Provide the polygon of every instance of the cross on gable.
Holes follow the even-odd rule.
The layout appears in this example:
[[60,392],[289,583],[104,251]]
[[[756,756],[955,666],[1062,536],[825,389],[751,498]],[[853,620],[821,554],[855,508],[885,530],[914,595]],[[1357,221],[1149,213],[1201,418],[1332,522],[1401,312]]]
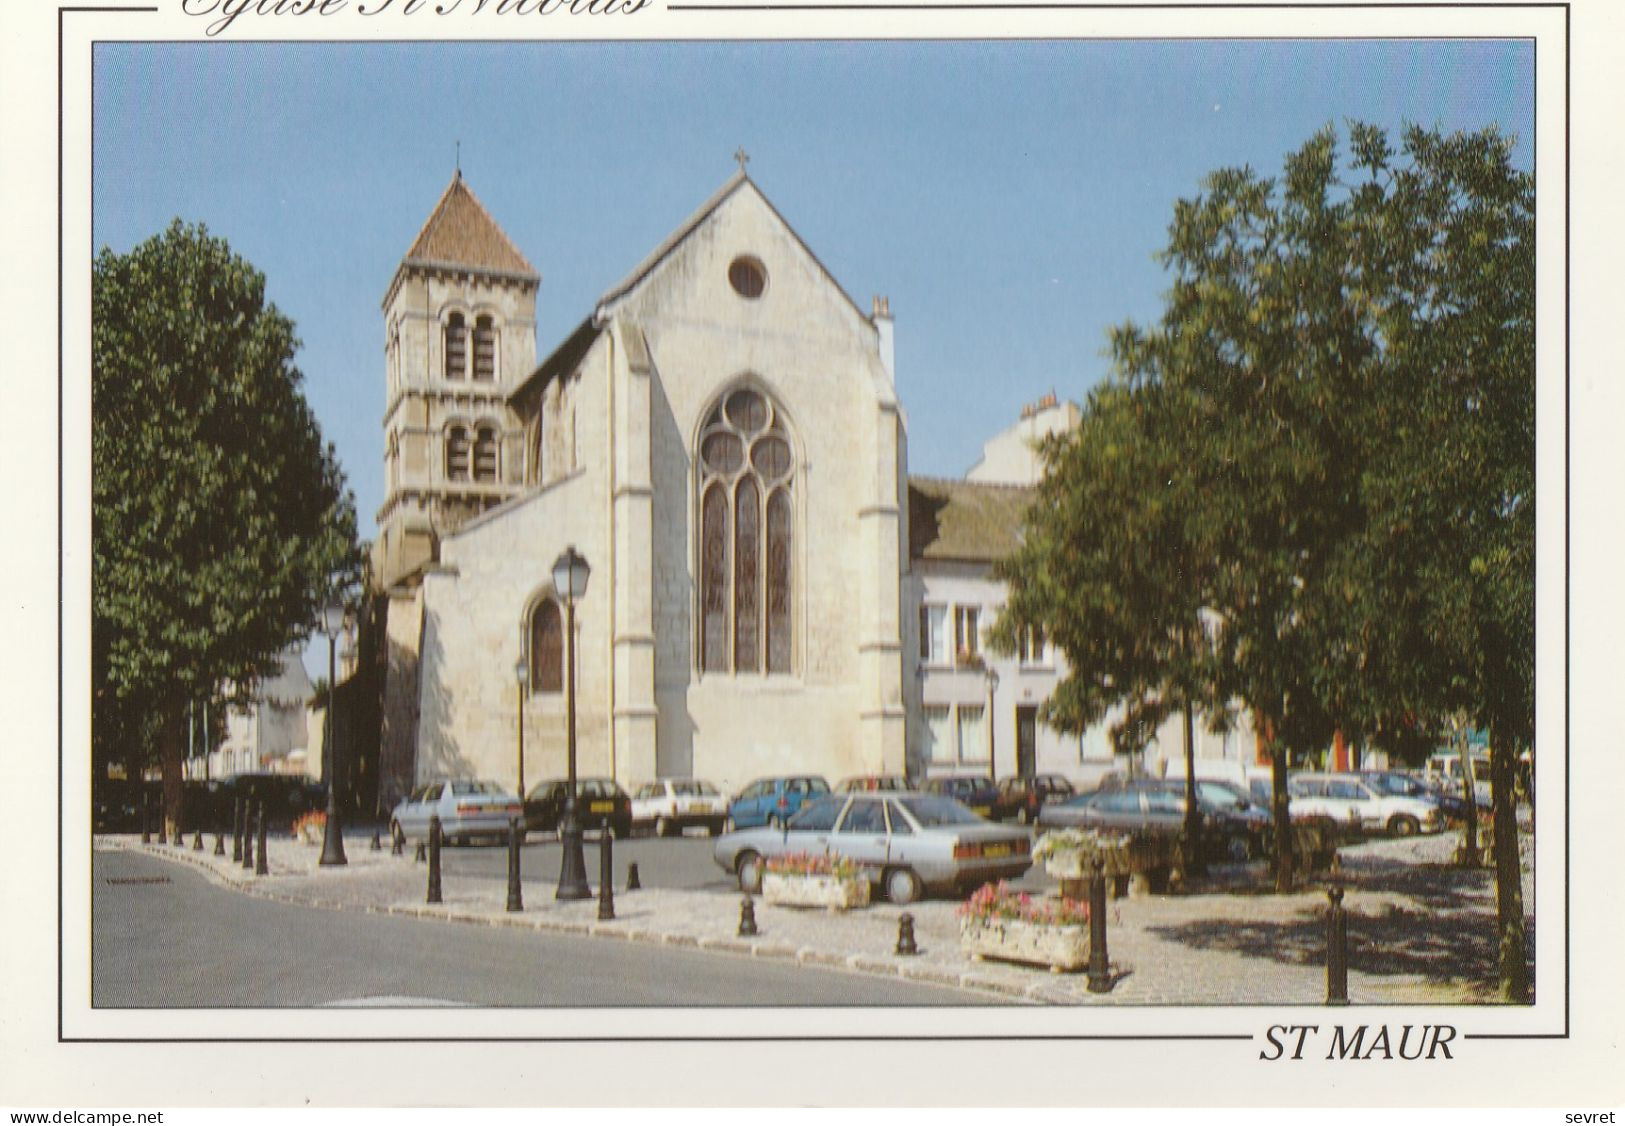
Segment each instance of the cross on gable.
[[741,146],[734,155],[734,158],[739,165],[742,174],[750,159],[749,155]]

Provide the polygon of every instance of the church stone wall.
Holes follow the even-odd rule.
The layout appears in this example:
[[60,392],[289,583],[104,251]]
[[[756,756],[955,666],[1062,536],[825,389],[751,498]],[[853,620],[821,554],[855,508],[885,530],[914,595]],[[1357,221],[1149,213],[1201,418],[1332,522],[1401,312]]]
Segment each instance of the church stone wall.
[[[656,642],[657,766],[659,774],[693,774],[734,789],[763,774],[802,771],[838,777],[902,765],[903,745],[897,632],[898,566],[895,442],[896,416],[877,390],[890,391],[877,346],[877,334],[755,192],[748,186],[736,192],[659,267],[620,311],[644,332],[652,364],[649,424],[653,487],[651,575]],[[797,448],[795,574],[797,615],[794,673],[788,677],[697,671],[694,436],[718,397],[746,376],[774,398],[790,420]],[[728,266],[739,255],[753,256],[767,268],[768,288],[756,301],[742,298],[729,286]],[[895,717],[881,715],[880,699],[896,701]]]
[[[442,542],[440,567],[425,574],[423,666],[416,774],[419,780],[446,775],[471,775],[512,786],[517,782],[518,694],[513,670],[523,645],[525,614],[535,598],[551,593],[550,567],[566,546],[573,543],[593,569],[586,596],[577,606],[577,770],[580,777],[611,774],[608,654],[610,587],[604,514],[607,506],[604,427],[583,427],[578,434],[581,469],[475,520]],[[567,773],[565,694],[527,694],[525,704],[526,786]],[[576,386],[583,412],[602,420],[606,406],[603,378],[583,378]],[[604,365],[599,345],[583,362],[585,372]]]

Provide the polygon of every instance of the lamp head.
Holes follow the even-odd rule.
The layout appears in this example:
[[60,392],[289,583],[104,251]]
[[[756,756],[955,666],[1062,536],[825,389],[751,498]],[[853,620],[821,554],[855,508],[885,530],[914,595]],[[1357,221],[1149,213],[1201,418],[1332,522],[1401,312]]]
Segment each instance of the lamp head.
[[324,606],[321,613],[321,630],[331,638],[336,638],[343,627],[345,616],[345,607],[342,601],[335,597]]
[[585,596],[590,570],[586,560],[570,544],[552,566],[552,576],[555,592],[570,605]]

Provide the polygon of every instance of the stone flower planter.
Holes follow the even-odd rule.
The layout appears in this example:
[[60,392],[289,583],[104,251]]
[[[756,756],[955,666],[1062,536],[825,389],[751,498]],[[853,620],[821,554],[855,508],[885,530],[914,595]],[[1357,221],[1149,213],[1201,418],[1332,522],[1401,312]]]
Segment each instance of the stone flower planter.
[[966,918],[961,920],[961,947],[977,961],[988,958],[1047,967],[1054,973],[1075,971],[1086,967],[1089,955],[1088,926],[1083,924],[1069,925],[1044,924],[1012,919],[988,918]]
[[866,907],[870,899],[870,886],[866,878],[841,879],[831,875],[806,875],[769,872],[763,875],[762,894],[766,902],[771,905],[798,907],[821,907],[832,910]]

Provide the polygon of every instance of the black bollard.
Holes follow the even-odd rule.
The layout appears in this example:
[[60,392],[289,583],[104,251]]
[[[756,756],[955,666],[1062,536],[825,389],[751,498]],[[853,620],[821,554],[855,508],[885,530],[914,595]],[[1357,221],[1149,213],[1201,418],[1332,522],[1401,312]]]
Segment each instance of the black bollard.
[[613,832],[606,823],[601,832],[600,841],[600,889],[598,915],[598,920],[611,920],[615,919],[613,897]]
[[203,835],[200,829],[196,829],[193,844],[193,851],[202,851],[204,847],[203,842]]
[[899,919],[898,938],[895,953],[902,956],[911,956],[919,954],[914,931],[914,918],[910,913],[904,912]]
[[758,935],[759,931],[756,923],[753,900],[749,894],[745,894],[742,900],[738,935],[742,937],[750,937]]
[[370,850],[375,852],[380,851],[382,847],[379,833],[375,831],[372,836]]
[[392,856],[399,856],[404,855],[404,835],[396,835],[392,830],[392,842],[390,852]]
[[1341,906],[1345,891],[1340,887],[1332,887],[1328,892],[1330,903],[1327,914],[1327,1005],[1349,1005],[1347,985],[1347,911]]
[[641,889],[638,865],[636,862],[630,862],[628,866],[626,889],[628,892]]
[[164,845],[168,843],[167,828],[167,822],[162,802],[160,801],[156,814],[157,820],[157,844]]
[[237,796],[234,800],[233,813],[233,844],[231,857],[233,863],[240,863],[242,859],[242,851],[244,831],[243,826],[243,800]]
[[426,860],[426,844],[424,840],[419,840],[416,845],[414,856],[414,863],[423,862]]
[[1113,986],[1109,970],[1106,927],[1106,887],[1103,858],[1097,856],[1094,862],[1089,891],[1090,950],[1088,972],[1088,991],[1094,993],[1110,992]]
[[141,816],[142,830],[142,844],[151,844],[151,816],[150,805],[147,794],[143,791]]
[[241,865],[245,870],[252,870],[254,862],[254,840],[251,822],[251,808],[249,803],[245,801],[243,811],[243,847]]
[[519,822],[517,818],[510,818],[508,850],[508,881],[506,911],[511,912],[519,912],[523,910],[521,879],[521,863]]
[[268,875],[267,836],[267,827],[265,803],[261,800],[258,804],[256,819],[257,853],[254,872],[256,876]]
[[216,831],[215,838],[215,844],[213,856],[225,856],[224,840],[223,833]]
[[438,816],[431,816],[427,851],[428,859],[428,883],[426,903],[437,904],[442,902],[442,895],[440,861],[441,839],[441,823]]

